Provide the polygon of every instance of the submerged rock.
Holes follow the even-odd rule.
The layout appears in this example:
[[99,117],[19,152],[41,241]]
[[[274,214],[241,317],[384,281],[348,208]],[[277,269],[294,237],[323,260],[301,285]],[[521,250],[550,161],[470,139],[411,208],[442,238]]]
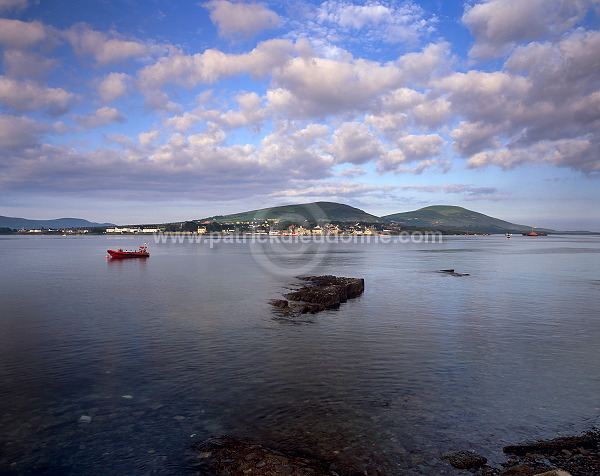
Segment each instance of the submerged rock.
[[558,469],[553,470],[542,473],[539,473],[534,476],[572,476],[571,473]]
[[289,308],[289,302],[286,300],[280,299],[270,300],[270,304],[274,306],[282,309],[286,309]]
[[224,436],[204,440],[196,446],[197,456],[191,468],[201,475],[215,475],[244,476],[250,474],[269,476],[291,475],[296,476],[331,476],[337,474],[330,470],[328,463],[313,457],[288,454],[250,441]]
[[302,287],[296,291],[286,295],[287,298],[294,301],[303,302],[317,305],[318,310],[338,308],[341,303],[345,303],[349,299],[357,297],[364,292],[364,279],[356,278],[337,277],[331,275],[321,276],[304,277],[300,279],[311,282],[310,284]]
[[486,458],[469,451],[459,451],[446,457],[453,466],[460,469],[465,469],[478,468],[484,466],[487,462]]
[[453,269],[443,269],[438,271],[440,273],[446,274],[448,275],[460,277],[465,276],[469,276],[469,274],[467,273],[458,273]]
[[580,436],[564,437],[517,445],[510,445],[503,448],[504,452],[511,455],[510,460],[500,464],[504,469],[486,466],[468,469],[475,476],[600,476],[600,431],[590,431]]
[[355,298],[364,292],[364,279],[356,278],[337,277],[332,275],[327,275],[323,276],[318,276],[302,277],[301,279],[310,283],[284,296],[289,300],[272,300],[271,304],[290,313],[300,314],[315,313],[327,309],[334,309],[339,307],[341,303],[345,303],[349,299]]
[[586,448],[597,449],[597,435],[590,433],[582,436],[568,437],[563,437],[555,439],[520,445],[505,446],[503,450],[505,453],[517,455],[525,455],[529,453],[551,454],[558,451],[578,449],[583,448],[585,453]]

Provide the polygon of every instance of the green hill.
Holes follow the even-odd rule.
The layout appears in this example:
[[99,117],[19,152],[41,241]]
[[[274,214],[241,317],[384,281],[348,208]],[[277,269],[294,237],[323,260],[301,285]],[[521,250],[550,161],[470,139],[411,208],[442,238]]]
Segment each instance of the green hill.
[[[406,226],[439,228],[444,229],[467,230],[488,233],[517,233],[528,232],[532,230],[531,226],[515,224],[507,221],[495,218],[457,206],[445,206],[440,205],[427,207],[414,211],[387,215],[381,218],[387,221],[397,223]],[[541,231],[550,232],[555,230],[536,228],[534,230]]]
[[322,221],[332,222],[336,221],[343,222],[383,222],[380,218],[348,205],[331,202],[313,202],[315,203],[288,205],[268,208],[221,216],[208,217],[202,221],[210,220],[222,223],[251,222],[254,220],[266,220],[270,219],[291,220],[303,220],[319,222]]
[[77,218],[64,218],[45,220],[32,220],[23,218],[0,216],[0,228],[23,229],[36,229],[47,228],[51,229],[68,228],[82,228],[99,227],[114,226],[112,223],[96,223]]
[[200,221],[215,221],[219,223],[249,223],[255,220],[261,221],[271,219],[295,221],[304,220],[315,222],[351,222],[394,223],[409,227],[469,231],[485,233],[521,233],[533,230],[548,232],[554,232],[554,230],[545,229],[511,223],[457,206],[431,206],[408,212],[392,214],[380,217],[368,213],[362,210],[348,205],[331,202],[315,202],[306,204],[297,204],[266,208],[228,215],[221,215],[207,218]]

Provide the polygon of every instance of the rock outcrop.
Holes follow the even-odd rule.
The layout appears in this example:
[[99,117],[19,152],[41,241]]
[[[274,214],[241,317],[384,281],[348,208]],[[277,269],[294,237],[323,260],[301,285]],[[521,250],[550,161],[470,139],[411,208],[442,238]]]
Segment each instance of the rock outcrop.
[[286,475],[295,476],[333,476],[339,474],[329,469],[328,463],[312,457],[287,454],[254,442],[237,438],[227,437],[218,437],[206,440],[197,445],[195,462],[191,465],[196,474],[203,475],[218,475],[241,476],[251,475],[276,476]]
[[271,304],[289,314],[299,314],[314,313],[328,309],[335,309],[339,307],[341,303],[345,303],[349,299],[355,298],[364,292],[364,279],[358,278],[354,278],[338,277],[330,275],[320,276],[301,277],[301,279],[310,283],[296,290],[285,295],[288,300],[271,300]]
[[565,450],[569,451],[580,448],[589,449],[598,449],[597,435],[593,433],[589,433],[581,436],[555,438],[555,439],[520,445],[505,446],[503,449],[504,453],[520,456],[526,455],[528,453],[535,453],[550,454],[557,451],[562,452]]
[[[456,467],[468,469],[473,476],[600,476],[600,431],[590,431],[580,436],[564,437],[518,445],[505,446],[502,450],[510,456],[510,460],[501,464],[502,468],[491,467],[486,464],[474,466],[469,463],[476,460],[469,457],[470,452],[462,451],[450,456],[464,455],[466,459],[461,458],[453,459],[446,457]],[[462,465],[465,460],[468,465]]]
[[469,274],[467,273],[459,273],[454,271],[456,270],[452,269],[444,269],[437,271],[440,273],[458,277],[469,276]]
[[469,451],[459,451],[455,453],[444,457],[455,467],[461,469],[465,469],[478,468],[484,466],[487,462],[486,458]]

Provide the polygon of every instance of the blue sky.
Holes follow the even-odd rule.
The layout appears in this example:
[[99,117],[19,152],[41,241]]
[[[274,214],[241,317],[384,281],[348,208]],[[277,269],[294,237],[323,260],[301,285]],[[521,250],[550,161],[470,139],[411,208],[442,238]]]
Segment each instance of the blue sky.
[[517,223],[561,229],[600,230],[600,0],[389,1],[165,1],[0,0],[0,215],[42,219],[69,216],[119,224],[178,221],[277,205],[322,200],[343,202],[380,216],[438,204],[457,205]]

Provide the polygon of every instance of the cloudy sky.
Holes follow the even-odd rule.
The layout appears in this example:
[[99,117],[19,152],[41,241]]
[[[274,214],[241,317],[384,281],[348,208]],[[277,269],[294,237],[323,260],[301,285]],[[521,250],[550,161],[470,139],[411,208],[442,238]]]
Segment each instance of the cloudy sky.
[[0,0],[0,214],[37,219],[69,216],[119,224],[175,221],[283,204],[323,200],[347,203],[378,215],[406,211],[437,204],[457,205],[518,223],[561,229],[600,229],[600,0],[372,1],[334,0],[197,1],[145,0]]

